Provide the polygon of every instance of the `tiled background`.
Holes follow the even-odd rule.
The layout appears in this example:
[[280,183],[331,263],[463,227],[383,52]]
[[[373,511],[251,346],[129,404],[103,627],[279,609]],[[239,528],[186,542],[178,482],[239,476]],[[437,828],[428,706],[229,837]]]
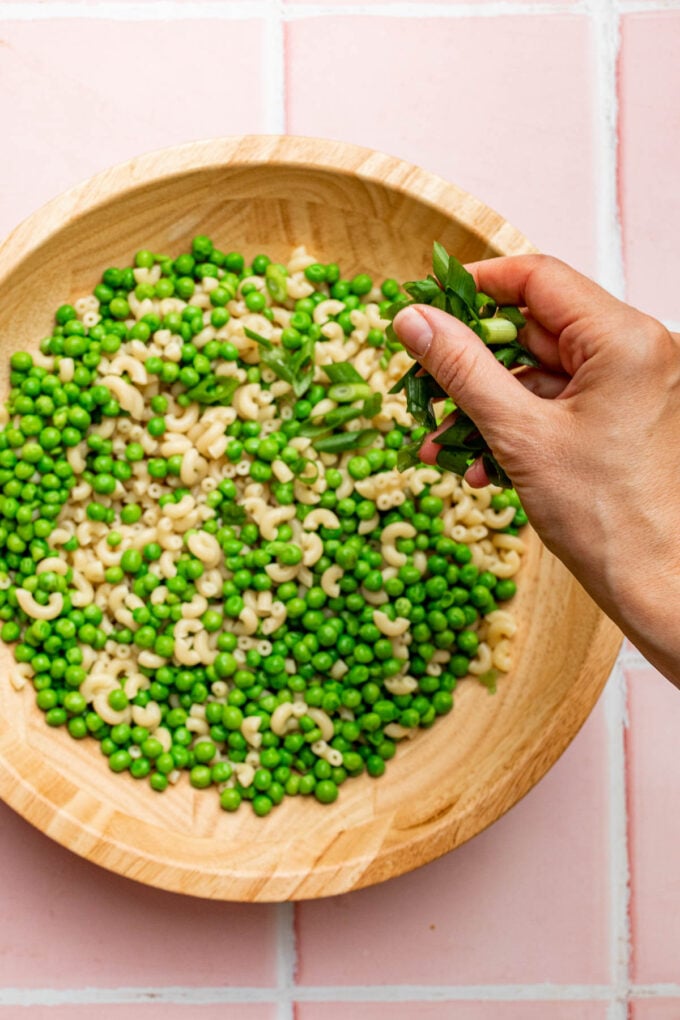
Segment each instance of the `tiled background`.
[[[389,2],[230,0],[0,0],[1,236],[46,199],[95,171],[149,149],[198,138],[245,132],[287,132],[335,137],[386,150],[448,177],[497,209],[542,248],[569,260],[616,292],[680,329],[677,184],[680,159],[680,0],[469,0]],[[487,832],[445,859],[381,887],[296,908],[203,903],[142,887],[99,870],[53,844],[0,806],[0,1020],[293,1020],[621,1020],[680,1020],[680,695],[626,646],[601,702],[563,759],[527,798]]]

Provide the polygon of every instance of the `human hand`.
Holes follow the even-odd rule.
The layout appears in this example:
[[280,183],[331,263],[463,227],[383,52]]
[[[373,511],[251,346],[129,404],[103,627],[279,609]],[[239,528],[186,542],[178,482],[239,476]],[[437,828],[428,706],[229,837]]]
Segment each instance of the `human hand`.
[[[680,341],[654,319],[621,302],[565,264],[545,255],[492,259],[467,266],[479,289],[502,303],[526,307],[528,321],[519,338],[539,360],[541,367],[513,375],[506,370],[471,330],[457,320],[430,306],[412,305],[397,314],[393,326],[403,344],[473,420],[516,487],[529,518],[547,546],[560,557],[598,603],[651,660],[680,686],[680,631],[675,620],[680,598]],[[487,481],[481,462],[474,463],[465,476],[470,484],[480,486]],[[438,449],[434,433],[421,448],[422,458],[433,462]]]

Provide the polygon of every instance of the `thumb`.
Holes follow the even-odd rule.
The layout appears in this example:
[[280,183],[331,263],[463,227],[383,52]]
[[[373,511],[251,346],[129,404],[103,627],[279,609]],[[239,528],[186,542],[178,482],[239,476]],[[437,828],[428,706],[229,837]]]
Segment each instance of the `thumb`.
[[412,305],[399,312],[393,323],[397,336],[407,350],[439,383],[454,400],[473,420],[494,452],[504,450],[511,430],[516,431],[518,419],[523,423],[522,431],[528,430],[540,412],[542,401],[531,393],[499,362],[476,334],[456,318],[438,309],[422,305]]

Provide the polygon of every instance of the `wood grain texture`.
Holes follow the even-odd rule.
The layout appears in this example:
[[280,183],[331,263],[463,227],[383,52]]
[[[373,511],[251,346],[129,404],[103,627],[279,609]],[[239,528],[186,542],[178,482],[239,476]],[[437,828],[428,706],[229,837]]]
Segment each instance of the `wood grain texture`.
[[[95,742],[78,742],[46,726],[29,687],[17,693],[6,680],[10,651],[0,651],[0,797],[39,829],[83,857],[143,883],[193,895],[228,900],[271,901],[332,895],[375,883],[418,867],[468,840],[505,812],[545,774],[570,742],[590,712],[608,676],[621,640],[619,632],[598,610],[567,571],[531,533],[513,609],[521,624],[515,643],[515,666],[493,697],[473,680],[459,684],[454,712],[400,748],[383,778],[347,781],[336,804],[328,808],[304,798],[288,799],[268,817],[258,820],[247,808],[231,816],[220,810],[217,796],[182,783],[160,796],[130,777],[112,775]],[[1,386],[6,391],[8,355],[16,349],[37,347],[58,305],[91,290],[105,265],[128,264],[137,247],[179,253],[196,233],[208,233],[220,248],[285,258],[293,245],[304,243],[322,261],[337,260],[347,276],[364,270],[377,277],[416,278],[427,272],[432,241],[437,239],[464,261],[534,250],[527,241],[498,215],[470,195],[416,167],[378,153],[340,143],[288,137],[254,136],[194,144],[147,155],[104,173],[57,198],[20,226],[0,249]]]

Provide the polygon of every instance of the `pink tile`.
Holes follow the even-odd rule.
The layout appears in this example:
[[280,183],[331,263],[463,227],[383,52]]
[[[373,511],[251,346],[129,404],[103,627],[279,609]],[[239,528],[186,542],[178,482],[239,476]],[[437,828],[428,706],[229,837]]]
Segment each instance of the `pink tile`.
[[[630,725],[628,740],[630,752],[630,795],[631,900],[633,947],[633,980],[638,983],[680,982],[680,855],[680,812],[676,809],[680,788],[680,757],[677,752],[680,729],[680,692],[650,667],[628,668]],[[680,1017],[680,1009],[673,1019]]]
[[[372,1003],[351,1003],[351,1020],[415,1020],[462,1020],[547,1020],[605,1020],[607,1008],[604,1003],[546,1001],[542,1002],[500,1002],[496,1001],[474,1002],[451,1001],[447,1002]],[[301,1003],[296,1010],[296,1020],[348,1020],[348,1003],[332,1003]]]
[[256,132],[263,129],[263,101],[261,85],[262,25],[254,21],[114,21],[69,19],[28,23],[10,22],[0,23],[0,118],[5,143],[11,146],[11,158],[3,162],[2,180],[4,199],[0,204],[0,238],[44,201],[103,168],[150,150],[192,140],[220,135]]
[[465,846],[420,870],[377,887],[333,899],[302,904],[298,909],[299,979],[305,985],[358,984],[460,984],[554,982],[603,983],[609,980],[607,920],[607,805],[604,713],[599,706],[563,757],[539,785],[505,817]]
[[10,1006],[0,1006],[0,1020],[275,1020],[276,1006],[268,1004],[223,1003],[203,1004],[149,1003],[141,1002],[118,1004],[104,1004],[96,1003],[22,1007]]
[[630,1020],[680,1020],[680,998],[669,999],[665,998],[632,1001],[630,1008]]
[[[463,187],[493,207],[544,250],[562,256],[588,273],[594,266],[595,196],[593,162],[593,92],[590,27],[586,17],[560,15],[435,19],[331,17],[294,20],[287,27],[288,129],[295,133],[341,138],[384,150],[423,166]],[[351,68],[333,83],[328,74],[329,67]]]
[[258,986],[273,984],[275,969],[275,907],[219,903],[162,892],[109,873],[73,855],[31,827],[6,807],[0,804],[0,986],[60,988],[134,986],[218,986],[225,985]]
[[680,68],[677,57],[680,46],[680,10],[662,12],[633,14],[623,18],[620,72],[620,131],[621,167],[620,184],[628,294],[630,302],[659,317],[680,323],[680,302],[678,298],[677,279],[680,262],[677,239],[680,229],[680,204],[677,199],[677,168],[680,161],[680,104],[675,100],[680,93]]

